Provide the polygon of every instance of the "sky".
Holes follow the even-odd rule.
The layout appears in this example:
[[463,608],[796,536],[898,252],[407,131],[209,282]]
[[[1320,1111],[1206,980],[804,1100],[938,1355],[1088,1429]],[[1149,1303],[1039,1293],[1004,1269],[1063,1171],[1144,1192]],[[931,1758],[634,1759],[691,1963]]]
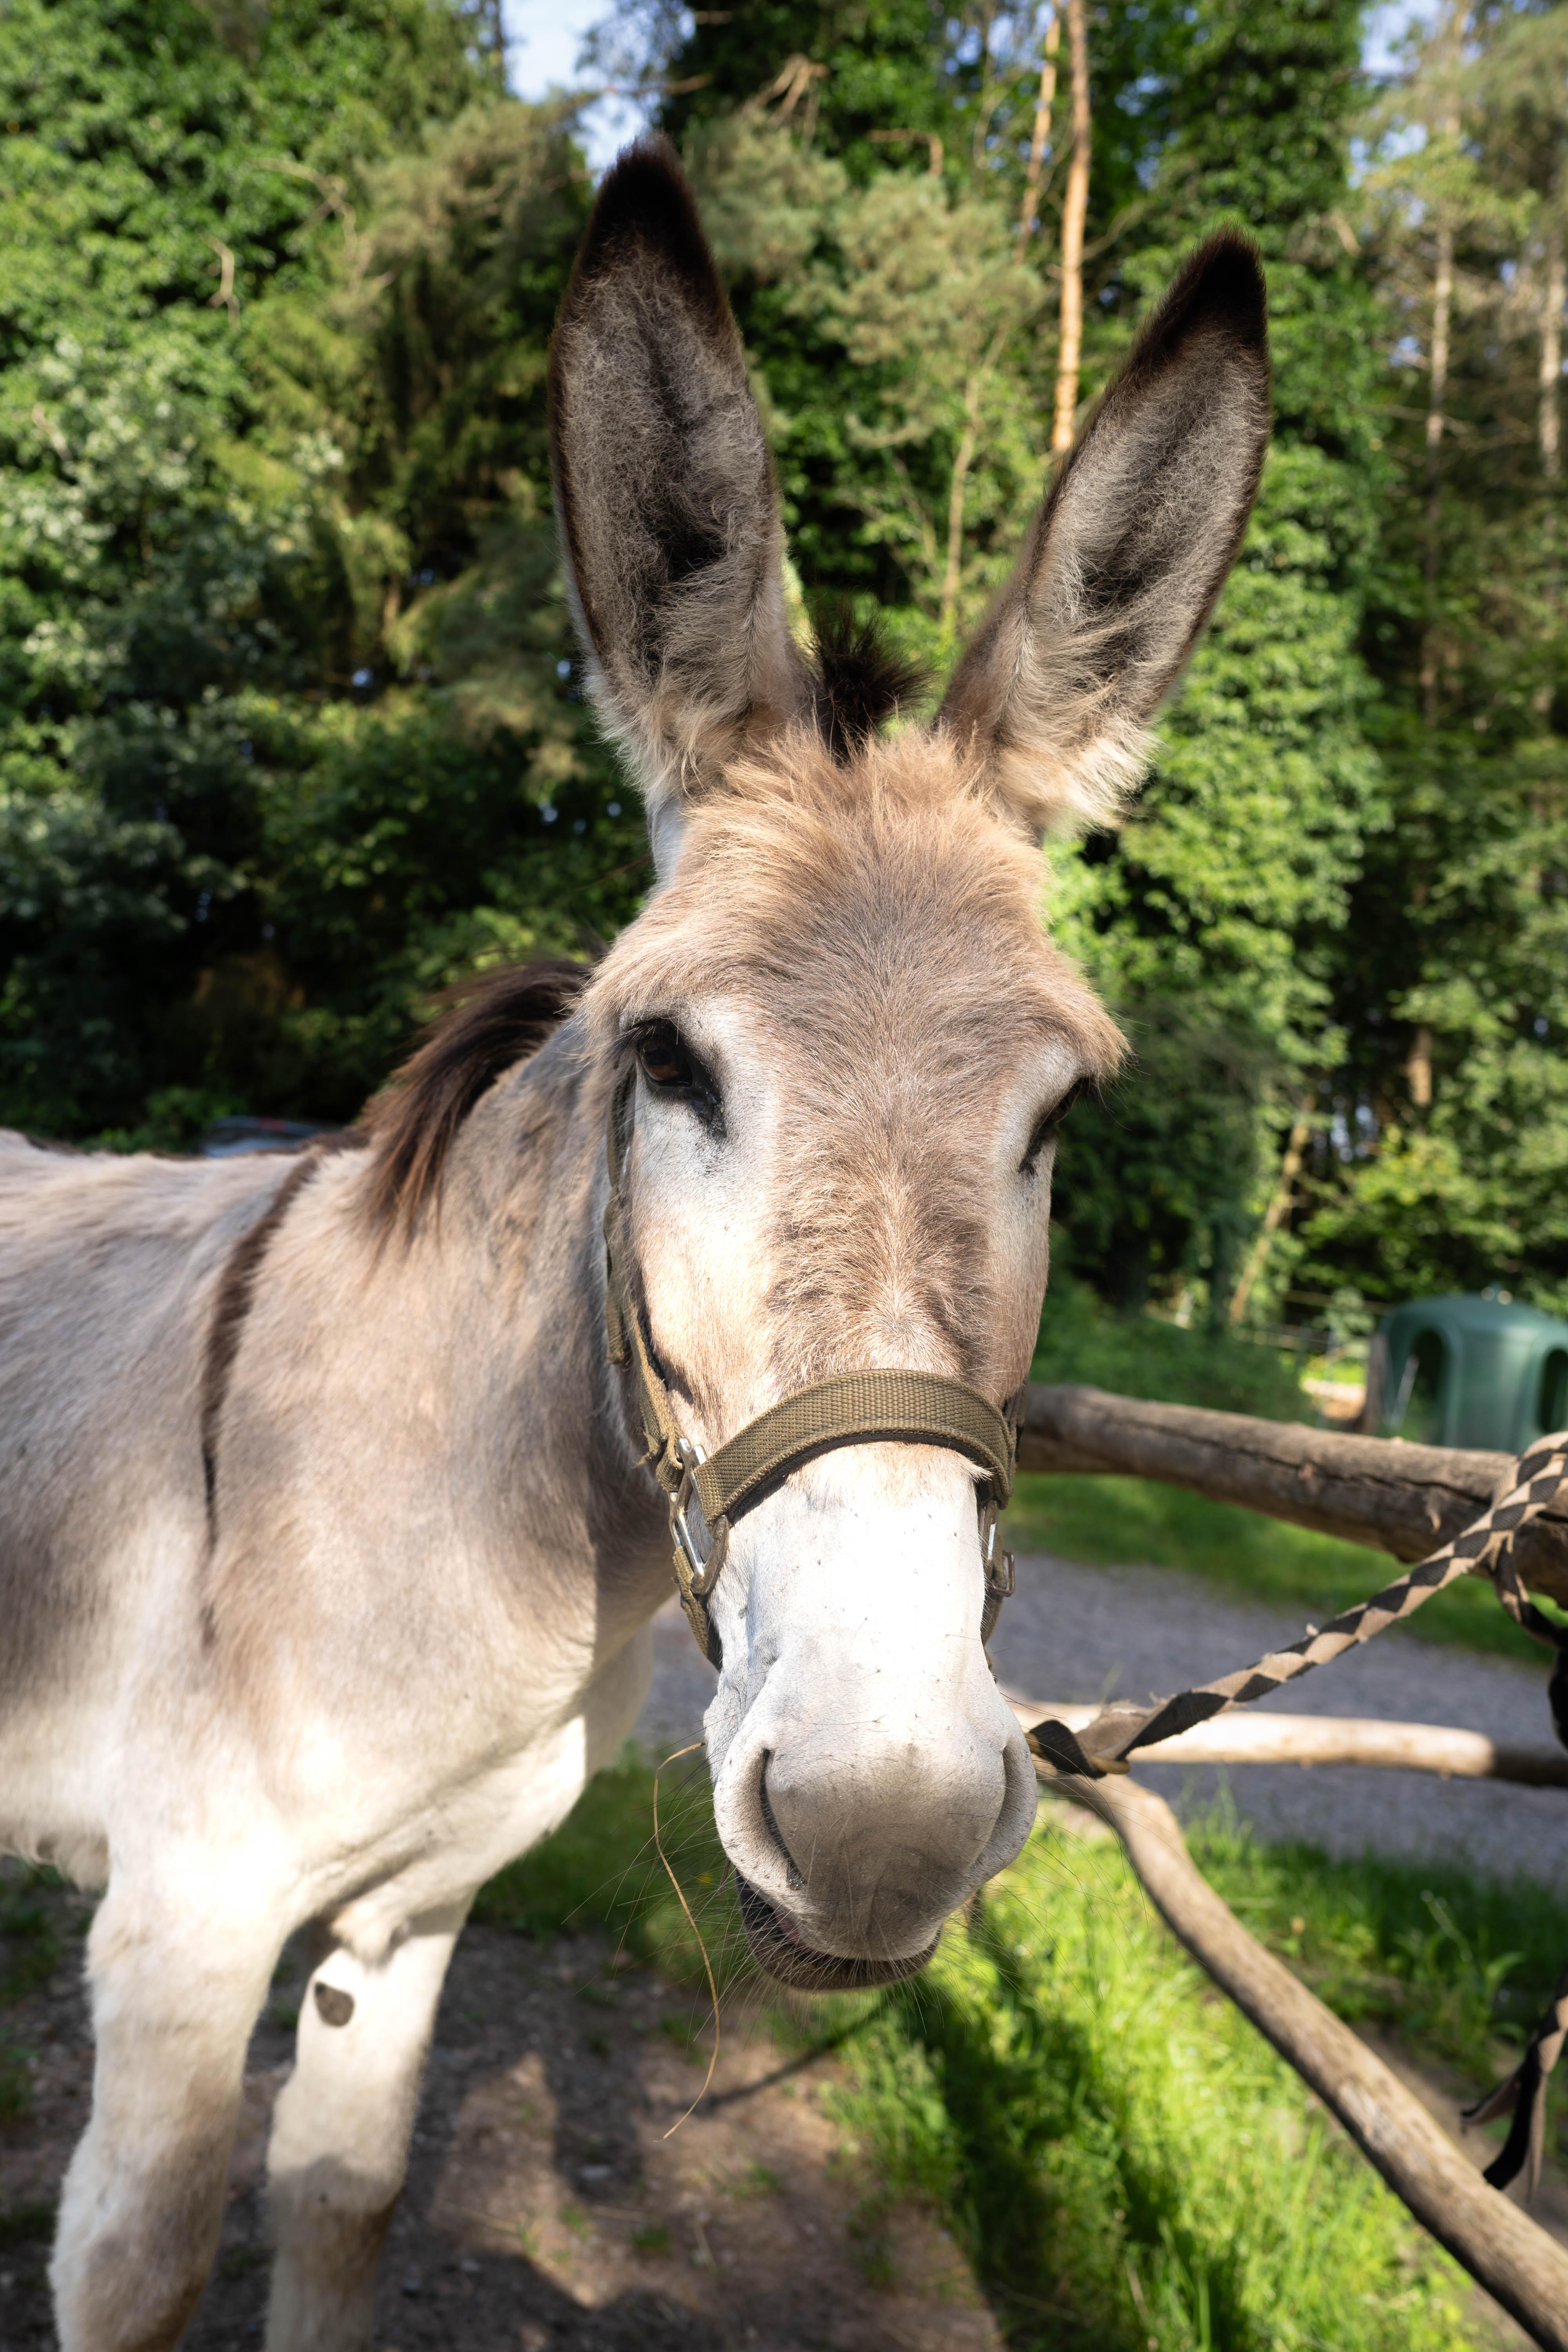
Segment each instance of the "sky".
[[[608,13],[606,0],[503,0],[510,84],[521,98],[541,98],[552,88],[579,88],[588,78],[577,69],[578,52],[588,29]],[[1394,62],[1400,39],[1412,24],[1431,22],[1439,0],[1383,0],[1367,14],[1363,56],[1370,71],[1387,72]],[[624,100],[609,99],[585,110],[582,129],[589,159],[596,172],[605,168],[621,144],[635,135],[643,120],[643,110]]]
[[[578,51],[588,30],[610,12],[605,0],[501,0],[508,47],[509,80],[519,97],[542,98],[552,88],[577,88],[590,79],[577,70]],[[622,100],[603,100],[585,111],[581,128],[586,152],[595,173],[605,169],[621,145],[636,135],[645,118],[645,110]]]

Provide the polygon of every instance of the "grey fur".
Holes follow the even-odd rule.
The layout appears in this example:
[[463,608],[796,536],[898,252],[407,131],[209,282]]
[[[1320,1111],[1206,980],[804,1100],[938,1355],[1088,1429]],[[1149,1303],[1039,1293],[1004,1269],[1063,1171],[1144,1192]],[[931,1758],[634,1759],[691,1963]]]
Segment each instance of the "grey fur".
[[601,714],[635,766],[653,814],[693,779],[813,706],[813,680],[789,634],[783,592],[783,535],[762,423],[747,383],[743,353],[687,188],[667,142],[650,139],[623,158],[603,190],[559,320],[550,370],[557,508],[574,604]]

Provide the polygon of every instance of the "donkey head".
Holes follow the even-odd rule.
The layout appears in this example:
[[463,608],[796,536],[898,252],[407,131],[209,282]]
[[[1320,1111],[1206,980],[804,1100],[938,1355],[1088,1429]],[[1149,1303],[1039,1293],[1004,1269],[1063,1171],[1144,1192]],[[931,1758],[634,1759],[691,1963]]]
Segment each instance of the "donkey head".
[[[558,513],[592,692],[645,790],[660,888],[600,966],[587,1004],[606,1089],[624,1085],[626,1283],[651,1360],[695,1446],[709,1452],[803,1384],[877,1367],[960,1380],[1001,1406],[1026,1378],[1044,1293],[1056,1126],[1075,1087],[1111,1068],[1121,1046],[1115,1026],[1041,928],[1041,831],[1111,817],[1137,776],[1147,726],[1209,613],[1238,545],[1262,464],[1268,408],[1263,289],[1252,250],[1236,236],[1215,239],[1185,268],[1056,481],[1011,582],[963,660],[931,725],[879,738],[897,677],[802,647],[786,614],[778,500],[738,336],[674,154],[658,142],[634,148],[606,179],[562,312],[551,368]],[[982,1649],[983,1573],[974,1463],[942,1444],[860,1441],[800,1461],[736,1521],[710,1604],[722,1675],[706,1725],[719,1821],[757,1957],[790,1980],[826,1987],[905,1975],[923,1963],[945,1916],[1018,1851],[1035,1812],[1035,1773]]]

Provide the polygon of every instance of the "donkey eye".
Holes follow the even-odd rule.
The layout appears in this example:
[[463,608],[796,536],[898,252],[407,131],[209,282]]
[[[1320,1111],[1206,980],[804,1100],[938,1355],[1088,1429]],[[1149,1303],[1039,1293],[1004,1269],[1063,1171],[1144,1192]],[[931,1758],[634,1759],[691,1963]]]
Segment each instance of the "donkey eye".
[[647,1081],[659,1090],[689,1089],[692,1087],[696,1074],[694,1061],[671,1024],[655,1024],[637,1036],[636,1049],[638,1064]]
[[1033,1130],[1020,1167],[1020,1173],[1032,1174],[1038,1158],[1047,1146],[1056,1140],[1061,1123],[1082,1090],[1082,1081],[1075,1082],[1060,1098],[1041,1114]]
[[686,1101],[710,1129],[718,1126],[721,1115],[719,1089],[706,1068],[683,1041],[673,1023],[655,1020],[639,1028],[635,1039],[635,1054],[645,1081],[655,1093]]

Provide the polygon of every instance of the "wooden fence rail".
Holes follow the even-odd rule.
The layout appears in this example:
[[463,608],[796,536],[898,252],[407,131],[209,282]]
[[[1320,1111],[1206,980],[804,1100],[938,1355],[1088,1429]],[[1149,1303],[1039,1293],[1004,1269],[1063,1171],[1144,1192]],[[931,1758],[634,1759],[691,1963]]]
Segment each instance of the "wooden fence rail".
[[[1401,1562],[1420,1559],[1462,1529],[1489,1504],[1514,1461],[1509,1454],[1411,1444],[1215,1411],[1132,1400],[1085,1385],[1030,1385],[1020,1433],[1019,1466],[1026,1471],[1121,1474],[1164,1481],[1389,1553]],[[1531,1589],[1568,1605],[1568,1502],[1558,1502],[1516,1538],[1520,1571]]]
[[[1568,2253],[1479,2173],[1384,2064],[1244,1927],[1194,1866],[1170,1808],[1132,1777],[1091,1781],[1060,1777],[1038,1760],[1039,1778],[1115,1828],[1140,1878],[1178,1937],[1317,2093],[1411,2210],[1547,2352],[1568,2352]],[[1030,1385],[1020,1430],[1019,1465],[1024,1471],[1127,1475],[1161,1480],[1415,1561],[1469,1526],[1502,1491],[1515,1465],[1511,1455],[1417,1445],[1215,1411],[1131,1400],[1083,1385]],[[1503,1745],[1447,1727],[1327,1718],[1226,1715],[1148,1751],[1135,1762],[1354,1763],[1560,1786],[1568,1785],[1568,1753]],[[1568,1500],[1561,1499],[1514,1538],[1521,1573],[1531,1589],[1568,1605]],[[1096,1710],[1012,1700],[1020,1721],[1087,1719]]]

